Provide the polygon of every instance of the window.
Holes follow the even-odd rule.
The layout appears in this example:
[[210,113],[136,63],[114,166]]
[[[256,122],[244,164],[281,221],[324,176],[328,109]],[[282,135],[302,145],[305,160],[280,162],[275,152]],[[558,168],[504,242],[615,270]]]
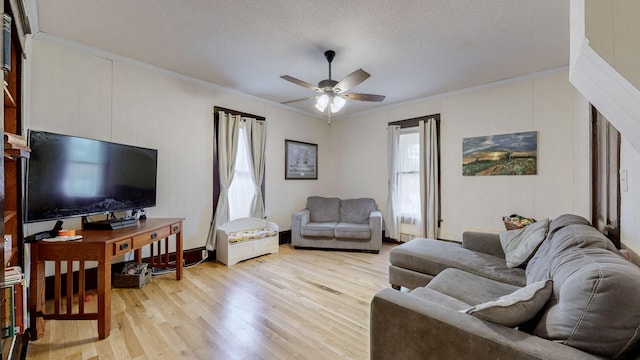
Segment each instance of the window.
[[255,182],[253,172],[253,167],[250,155],[249,146],[245,130],[245,123],[243,123],[239,130],[238,148],[234,176],[229,191],[229,210],[230,220],[250,216],[251,204],[255,194]]

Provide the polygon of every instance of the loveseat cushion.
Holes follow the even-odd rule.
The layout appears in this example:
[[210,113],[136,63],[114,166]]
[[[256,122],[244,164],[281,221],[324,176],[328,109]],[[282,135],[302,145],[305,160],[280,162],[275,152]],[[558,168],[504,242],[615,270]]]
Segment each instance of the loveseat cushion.
[[548,245],[549,274],[554,283],[552,298],[542,312],[532,334],[555,341],[595,354],[611,358],[615,358],[629,347],[636,344],[640,328],[640,269],[620,256],[611,242],[590,225],[567,225],[556,232]]
[[371,212],[377,210],[377,207],[374,199],[368,198],[360,198],[358,199],[351,199],[341,200],[340,205],[340,221],[348,223],[369,224],[369,217]]
[[336,222],[310,222],[301,226],[301,235],[308,237],[313,237],[334,238],[334,229],[337,224]]
[[456,268],[494,280],[518,286],[525,286],[526,282],[523,268],[508,268],[503,258],[477,252],[467,249],[456,243],[424,238],[417,238],[395,247],[390,251],[390,261],[394,266],[411,270],[417,272],[434,276],[448,268]]
[[370,228],[368,224],[339,222],[335,227],[335,238],[350,239],[358,239],[369,240],[371,237],[371,232]]
[[328,198],[317,196],[311,196],[307,198],[306,208],[310,210],[310,222],[339,222],[340,214],[340,199],[336,198]]

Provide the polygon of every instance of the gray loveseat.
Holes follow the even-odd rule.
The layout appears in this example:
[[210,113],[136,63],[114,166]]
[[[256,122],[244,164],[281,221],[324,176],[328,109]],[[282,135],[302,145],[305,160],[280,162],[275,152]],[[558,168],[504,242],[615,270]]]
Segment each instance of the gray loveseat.
[[350,199],[342,200],[338,198],[330,198],[315,196],[307,197],[306,208],[295,212],[292,216],[291,237],[293,247],[303,247],[333,249],[352,249],[379,252],[382,245],[382,216],[373,199],[368,198]]
[[[573,215],[562,215],[549,223],[542,233],[541,244],[533,247],[533,255],[514,268],[506,265],[511,254],[503,250],[506,234],[465,233],[461,244],[425,239],[415,239],[393,249],[390,255],[390,281],[395,286],[406,287],[413,290],[385,289],[376,294],[371,304],[371,359],[576,359],[637,358],[640,333],[640,269],[622,257],[610,241],[596,230],[583,218]],[[536,285],[541,284],[523,300],[516,297]]]

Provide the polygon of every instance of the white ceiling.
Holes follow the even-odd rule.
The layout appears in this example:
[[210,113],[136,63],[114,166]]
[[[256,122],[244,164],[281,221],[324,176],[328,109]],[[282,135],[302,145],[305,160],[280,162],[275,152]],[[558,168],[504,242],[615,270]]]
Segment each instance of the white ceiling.
[[[343,116],[492,82],[565,66],[569,57],[569,0],[561,0],[291,0],[37,0],[37,19],[31,19],[34,31],[102,50],[275,102],[281,102],[315,95],[310,91],[279,78],[285,74],[315,84],[328,77],[328,66],[323,54],[328,48],[338,53],[332,65],[333,80],[338,80],[360,67],[373,76],[352,90],[357,92],[387,95],[383,103],[350,101],[339,114]],[[318,116],[311,100],[289,105]]]

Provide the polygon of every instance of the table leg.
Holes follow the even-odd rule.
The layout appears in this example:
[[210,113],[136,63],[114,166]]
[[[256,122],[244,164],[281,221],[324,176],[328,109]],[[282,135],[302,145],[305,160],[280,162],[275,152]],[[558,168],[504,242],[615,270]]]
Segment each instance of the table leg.
[[176,233],[176,280],[181,280],[183,272],[183,252],[182,235],[182,231]]
[[111,265],[110,261],[102,263],[98,263],[98,334],[100,339],[104,339],[108,337],[110,333],[111,319]]
[[45,262],[38,260],[38,252],[37,245],[31,244],[31,267],[29,295],[30,325],[31,338],[34,340],[40,339],[44,336],[45,326],[44,318],[37,315],[44,312],[45,306]]

